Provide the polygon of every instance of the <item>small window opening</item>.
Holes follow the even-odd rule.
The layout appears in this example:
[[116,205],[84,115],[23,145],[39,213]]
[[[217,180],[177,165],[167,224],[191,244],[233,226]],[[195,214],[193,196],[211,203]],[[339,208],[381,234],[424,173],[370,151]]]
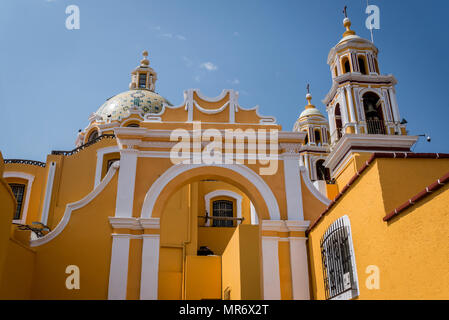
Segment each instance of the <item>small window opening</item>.
[[16,211],[14,215],[14,220],[19,220],[21,217],[22,206],[25,192],[25,185],[21,184],[10,184],[10,187],[15,197],[17,202],[17,206]]

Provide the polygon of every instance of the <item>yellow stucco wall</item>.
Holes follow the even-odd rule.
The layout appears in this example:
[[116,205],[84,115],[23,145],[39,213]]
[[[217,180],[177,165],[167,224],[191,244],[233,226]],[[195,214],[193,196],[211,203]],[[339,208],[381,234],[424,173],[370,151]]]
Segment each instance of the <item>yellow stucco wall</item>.
[[[320,240],[328,226],[346,214],[350,219],[360,293],[359,299],[447,299],[449,295],[449,265],[446,260],[449,255],[449,243],[447,239],[447,226],[449,222],[449,191],[447,185],[388,223],[383,221],[386,214],[384,202],[401,204],[405,200],[414,194],[405,195],[402,191],[394,192],[393,184],[401,188],[405,182],[399,182],[399,178],[404,178],[403,173],[408,172],[406,180],[412,180],[414,171],[427,171],[426,177],[435,176],[440,169],[446,166],[446,172],[449,168],[446,160],[421,160],[407,159],[401,161],[386,159],[377,159],[362,175],[329,212],[308,235],[309,263],[311,279],[311,292],[314,299],[324,299],[324,287],[320,247]],[[366,273],[367,267],[373,265],[380,268],[380,290],[369,290],[365,283],[370,274]],[[411,181],[411,189],[420,183],[422,190],[426,185],[427,181]],[[392,184],[389,192],[384,191],[386,179]]]
[[221,263],[221,256],[187,256],[186,263],[186,300],[217,299],[221,299],[221,278],[222,274]]
[[237,300],[242,299],[245,300],[256,300],[261,299],[262,295],[261,284],[261,250],[260,243],[259,226],[245,225],[239,225],[224,252],[222,258],[222,287],[223,295],[225,290],[230,290],[230,300]]
[[31,299],[31,289],[34,278],[34,272],[36,254],[35,251],[27,247],[13,239],[8,239],[7,256],[5,263],[5,267],[0,277],[0,299]]

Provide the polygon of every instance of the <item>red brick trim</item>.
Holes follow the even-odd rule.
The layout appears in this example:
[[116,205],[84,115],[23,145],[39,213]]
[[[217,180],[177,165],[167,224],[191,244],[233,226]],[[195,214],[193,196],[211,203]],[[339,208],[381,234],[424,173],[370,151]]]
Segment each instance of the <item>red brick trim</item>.
[[[403,152],[401,153],[373,153],[369,160],[365,162],[364,166],[353,176],[349,182],[341,191],[325,210],[311,225],[306,232],[307,234],[314,229],[314,228],[321,220],[332,208],[337,202],[349,189],[358,179],[374,161],[375,159],[382,158],[415,159],[449,159],[449,154],[435,153],[407,153]],[[398,208],[394,210],[401,210],[394,214],[395,215],[412,205],[411,198],[409,201]],[[435,183],[440,187],[439,182],[443,181],[442,179],[447,176],[448,181],[449,179],[449,173]],[[391,214],[383,219],[387,221],[393,217],[388,218]],[[429,188],[435,184],[434,184],[426,188]],[[419,194],[412,198],[412,199],[418,196]],[[442,182],[443,184],[446,182]]]
[[429,196],[432,192],[436,191],[442,187],[449,182],[449,172],[436,181],[414,196],[397,208],[393,210],[390,214],[383,218],[384,221],[387,222],[397,216],[402,212],[414,205],[421,200]]

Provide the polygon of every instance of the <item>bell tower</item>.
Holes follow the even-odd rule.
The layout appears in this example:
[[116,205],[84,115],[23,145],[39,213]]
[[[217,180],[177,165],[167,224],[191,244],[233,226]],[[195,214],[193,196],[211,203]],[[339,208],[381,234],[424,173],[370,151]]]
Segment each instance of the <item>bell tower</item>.
[[345,29],[341,40],[330,51],[327,62],[330,67],[333,85],[323,101],[326,106],[329,122],[331,152],[325,164],[331,171],[333,178],[340,168],[341,164],[349,158],[348,153],[391,152],[408,152],[419,137],[409,137],[406,128],[406,121],[401,121],[396,95],[395,86],[398,82],[392,74],[385,75],[381,73],[378,60],[378,49],[371,41],[361,38],[351,28],[351,23],[345,7],[343,25]]
[[395,86],[397,81],[393,75],[382,75],[379,68],[377,47],[370,41],[357,36],[355,31],[351,30],[351,22],[346,15],[342,23],[346,29],[341,40],[329,53],[328,60],[333,81],[333,86],[323,101],[328,112],[331,135],[331,144],[335,144],[347,133],[352,134],[407,135],[406,126],[401,120],[396,95]]

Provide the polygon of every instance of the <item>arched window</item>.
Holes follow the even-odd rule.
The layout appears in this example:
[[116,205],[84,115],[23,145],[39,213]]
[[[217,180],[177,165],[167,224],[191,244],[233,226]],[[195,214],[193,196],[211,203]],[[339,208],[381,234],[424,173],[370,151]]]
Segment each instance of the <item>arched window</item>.
[[306,133],[305,140],[305,144],[306,146],[309,142],[309,138],[308,133]]
[[88,142],[92,142],[94,140],[98,138],[98,132],[99,131],[95,130],[89,135],[88,140]]
[[346,57],[345,57],[342,62],[343,65],[344,73],[350,73],[351,71],[349,59]]
[[366,62],[365,58],[363,56],[359,56],[358,58],[358,62],[360,71],[363,75],[367,75],[367,71]]
[[348,217],[344,216],[332,224],[327,230],[321,238],[320,243],[323,271],[324,286],[325,296],[327,300],[334,299],[348,300],[356,297],[359,295],[357,274],[350,222]]
[[314,129],[315,142],[317,146],[321,146],[322,145],[322,141],[320,131],[321,130],[317,129],[315,131]]
[[[212,206],[213,210],[213,217],[232,218],[234,210],[233,209],[233,202],[228,200],[218,200],[214,201]],[[216,227],[233,227],[233,220],[222,220],[214,219],[213,222],[213,226]]]
[[386,134],[383,116],[382,107],[381,101],[378,95],[372,92],[369,92],[364,94],[362,98],[367,126],[368,134]]
[[[338,103],[335,108],[335,117],[336,131],[336,135],[337,139],[340,139],[342,136],[342,122],[340,106]],[[335,133],[332,134],[335,135]]]
[[316,162],[316,166],[317,180],[324,181],[329,181],[330,179],[330,174],[329,169],[324,166],[324,164],[325,160],[319,160]]
[[139,127],[141,126],[137,123],[132,123],[128,125],[126,126],[128,127]]

